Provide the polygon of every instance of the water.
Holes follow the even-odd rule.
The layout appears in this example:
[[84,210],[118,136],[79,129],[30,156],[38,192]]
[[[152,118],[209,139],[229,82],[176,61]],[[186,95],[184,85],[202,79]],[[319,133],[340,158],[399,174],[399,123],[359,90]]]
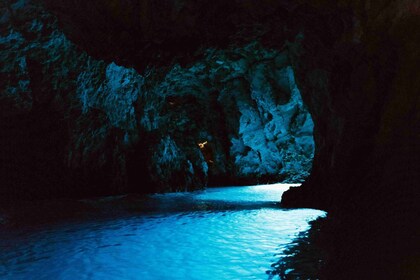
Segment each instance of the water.
[[112,219],[90,219],[85,221],[61,223],[9,234],[3,234],[0,244],[0,279],[139,279],[143,280],[156,279],[268,279],[266,271],[271,269],[270,265],[282,257],[283,251],[299,232],[308,229],[308,222],[325,213],[321,211],[310,209],[299,209],[287,210],[278,208],[277,203],[289,185],[274,184],[262,186],[219,188],[209,189],[201,192],[154,195],[149,198],[154,207],[149,207],[147,211],[138,212]]

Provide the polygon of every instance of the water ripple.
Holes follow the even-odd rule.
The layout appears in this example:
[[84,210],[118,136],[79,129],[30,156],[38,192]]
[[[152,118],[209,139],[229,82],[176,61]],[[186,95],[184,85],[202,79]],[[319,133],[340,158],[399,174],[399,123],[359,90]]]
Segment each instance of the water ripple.
[[[149,197],[155,204],[154,210],[146,213],[139,213],[134,216],[105,221],[101,220],[67,224],[41,229],[19,236],[10,236],[0,241],[0,279],[139,279],[143,280],[156,279],[268,279],[266,272],[298,234],[308,228],[308,222],[325,213],[311,209],[298,209],[288,210],[276,208],[275,204],[287,186],[277,185],[266,186],[220,188],[189,194],[178,194],[156,195]],[[191,207],[189,211],[184,210],[186,206]]]

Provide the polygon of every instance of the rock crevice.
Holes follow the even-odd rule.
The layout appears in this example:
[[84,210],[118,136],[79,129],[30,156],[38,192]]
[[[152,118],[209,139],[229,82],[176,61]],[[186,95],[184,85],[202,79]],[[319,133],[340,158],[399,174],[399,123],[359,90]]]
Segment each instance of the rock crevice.
[[[123,192],[153,192],[195,190],[209,185],[249,184],[279,181],[300,182],[309,174],[314,146],[311,140],[313,125],[310,116],[302,102],[286,52],[267,49],[256,41],[243,46],[232,46],[224,50],[208,48],[201,50],[200,59],[185,66],[174,63],[163,69],[150,68],[141,75],[135,69],[96,59],[69,40],[61,29],[56,17],[35,1],[8,1],[9,6],[4,6],[5,16],[2,20],[0,41],[2,58],[1,73],[5,78],[1,85],[1,103],[4,122],[3,129],[5,135],[2,156],[5,163],[2,197],[35,198],[116,194]],[[16,178],[8,175],[11,169],[21,178],[17,187]],[[39,144],[45,136],[50,142],[44,146]],[[32,146],[28,153],[22,146]],[[201,150],[199,143],[206,143]],[[57,168],[59,172],[50,173]]]
[[[162,1],[144,0],[122,1],[85,1],[43,0],[45,7],[57,16],[51,17],[26,1],[7,1],[1,8],[1,99],[2,133],[0,149],[3,173],[23,187],[25,178],[45,185],[50,192],[58,192],[56,188],[69,189],[60,179],[75,175],[44,170],[66,170],[67,144],[78,145],[77,159],[106,159],[93,163],[88,172],[82,168],[73,172],[90,175],[91,185],[108,181],[106,174],[113,174],[125,160],[126,150],[132,153],[128,158],[132,164],[148,157],[150,151],[127,147],[124,143],[152,143],[158,147],[169,145],[173,154],[183,147],[191,147],[176,165],[192,174],[205,173],[217,175],[209,160],[221,163],[219,169],[229,168],[227,155],[234,155],[235,161],[252,163],[249,170],[257,169],[264,173],[259,163],[265,161],[284,166],[288,154],[276,153],[277,143],[283,141],[281,133],[285,123],[299,147],[307,147],[307,132],[296,132],[292,123],[298,122],[309,128],[300,102],[290,106],[286,102],[295,97],[293,89],[287,90],[291,68],[314,125],[315,155],[311,174],[301,188],[288,191],[282,199],[283,206],[323,208],[329,211],[328,225],[336,230],[331,239],[329,279],[342,275],[342,279],[415,279],[419,248],[419,156],[420,152],[419,67],[419,5],[417,0],[357,1],[340,0],[312,1],[211,1]],[[219,128],[212,125],[214,118],[202,118],[196,127],[186,121],[191,114],[201,116],[194,108],[206,111],[219,102],[229,111],[219,110],[228,122],[224,126],[232,147],[211,142]],[[169,67],[178,63],[182,66],[145,76],[144,85],[130,91],[122,78],[130,74],[141,83],[143,79],[128,68],[148,74],[148,66]],[[116,99],[92,95],[83,102],[72,93],[82,86],[109,91],[128,90]],[[247,45],[259,41],[265,51],[252,53],[253,62],[240,58]],[[70,138],[68,130],[94,133],[95,137],[82,144]],[[79,74],[96,71],[101,77],[97,83],[80,83]],[[125,121],[132,119],[134,109],[138,128],[147,132],[147,140],[142,140]],[[70,43],[57,26],[55,17],[69,38],[89,55]],[[198,143],[210,142],[211,151],[200,152]],[[107,71],[118,71],[119,82],[107,77]],[[233,58],[219,58],[227,53],[216,49],[233,50]],[[261,150],[257,144],[265,141],[272,153]],[[211,133],[204,134],[200,129],[207,120]],[[127,165],[128,174],[137,174],[132,165]],[[208,61],[206,50],[217,51]],[[176,80],[190,76],[188,85]],[[286,113],[284,119],[277,114],[279,107]],[[105,145],[104,153],[95,153],[100,145]],[[204,177],[182,177],[185,182]],[[232,90],[226,91],[219,87],[221,83]],[[170,158],[159,160],[163,167]],[[115,120],[114,113],[126,115]],[[204,87],[206,94],[195,94]],[[84,106],[98,107],[85,111]],[[153,172],[161,174],[157,165]],[[165,77],[175,80],[172,85]],[[249,172],[246,168],[235,172]],[[185,91],[176,90],[180,85]]]

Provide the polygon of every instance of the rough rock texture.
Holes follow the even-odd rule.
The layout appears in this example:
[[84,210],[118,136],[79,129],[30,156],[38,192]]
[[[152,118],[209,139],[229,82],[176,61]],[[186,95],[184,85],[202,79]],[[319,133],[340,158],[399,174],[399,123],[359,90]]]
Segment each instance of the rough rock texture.
[[[73,195],[78,196],[109,194],[124,192],[148,192],[198,189],[210,184],[251,183],[285,180],[299,183],[309,174],[314,146],[312,138],[313,123],[302,102],[286,52],[266,50],[255,42],[245,47],[222,51],[207,49],[197,63],[185,68],[176,64],[165,71],[149,69],[146,73],[146,79],[135,70],[93,58],[67,39],[59,27],[56,18],[40,6],[29,1],[6,1],[2,8],[0,47],[2,61],[0,68],[2,79],[0,93],[2,139],[1,152],[3,186],[1,197],[22,197],[35,198]],[[201,149],[199,144],[206,142]]]
[[[240,1],[176,1],[134,0],[130,1],[96,0],[88,1],[44,0],[58,16],[67,35],[91,55],[141,70],[150,65],[169,65],[175,57],[187,66],[200,58],[199,47],[224,47],[230,42],[237,44],[258,39],[267,47],[288,51],[304,101],[313,117],[316,147],[312,174],[302,188],[289,191],[283,198],[283,204],[289,206],[311,206],[329,210],[328,226],[332,228],[329,265],[324,279],[416,279],[419,274],[419,233],[418,219],[420,215],[419,196],[420,123],[419,96],[420,36],[418,32],[420,9],[418,0],[355,1],[351,0],[299,1],[252,0]],[[63,127],[60,117],[53,118],[52,101],[46,109],[34,110],[37,114],[48,114],[48,123],[36,122],[37,127],[32,124],[35,116],[20,119],[14,127],[27,127],[27,130],[12,131],[6,135],[22,133],[26,136],[36,135],[35,131],[44,131],[49,140],[41,142],[41,137],[26,139],[29,157],[21,155],[21,162],[30,158],[33,163],[41,156],[28,147],[38,145],[45,155],[56,155],[63,151],[48,151],[48,141],[62,141],[61,133],[48,134],[47,126]],[[36,64],[28,63],[36,89],[41,87]],[[178,150],[171,139],[156,137],[171,147],[171,155]],[[39,89],[32,106],[36,109],[45,96]],[[22,110],[30,108],[31,101],[24,95],[17,97],[28,101],[21,106]],[[14,85],[24,89],[26,84]],[[16,69],[22,76],[26,72]],[[12,167],[7,173],[14,174]],[[50,162],[57,161],[53,156]]]
[[125,157],[127,147],[138,138],[135,118],[134,103],[140,94],[143,78],[134,70],[92,59],[84,52],[71,43],[59,29],[55,18],[41,8],[26,1],[2,2],[0,24],[0,94],[0,125],[1,133],[0,152],[2,187],[0,191],[1,197],[40,198],[61,195],[94,195],[119,192],[124,185]]
[[[334,234],[331,243],[334,250],[330,278],[353,266],[363,273],[364,279],[415,279],[419,276],[420,229],[418,222],[420,211],[419,203],[420,163],[419,88],[420,37],[415,26],[419,26],[420,7],[418,1],[387,1],[370,3],[343,1],[338,5],[329,6],[315,5],[302,15],[311,24],[306,24],[304,39],[296,39],[296,71],[303,98],[313,117],[315,125],[314,135],[316,144],[316,152],[311,175],[301,189],[288,192],[283,197],[283,205],[319,207],[330,211],[330,225],[334,227]],[[352,273],[342,279],[360,278]]]
[[[415,279],[419,274],[419,190],[420,119],[419,100],[419,21],[420,9],[418,0],[355,1],[351,0],[299,1],[171,1],[136,0],[130,1],[46,1],[59,16],[67,33],[92,54],[106,58],[112,58],[141,69],[147,64],[167,64],[177,55],[186,63],[197,60],[194,52],[201,46],[224,46],[228,42],[252,41],[257,37],[267,46],[288,50],[302,97],[313,117],[316,148],[313,170],[310,177],[302,188],[292,190],[284,195],[283,204],[289,206],[311,206],[330,210],[329,225],[336,230],[330,235],[331,243],[329,273],[329,279],[367,279]],[[100,28],[109,19],[111,30],[106,36]],[[105,43],[111,47],[105,49],[99,47]]]
[[[237,184],[280,181],[301,182],[310,172],[314,146],[312,137],[313,125],[311,117],[303,105],[299,91],[296,86],[292,68],[288,65],[287,52],[268,51],[262,48],[257,42],[244,47],[224,51],[208,50],[204,58],[188,68],[183,68],[177,65],[162,77],[155,73],[146,80],[145,90],[149,97],[139,104],[142,112],[140,123],[143,128],[143,134],[153,132],[170,138],[172,142],[166,147],[173,147],[172,158],[179,150],[185,153],[185,166],[192,165],[192,169],[208,176],[208,184],[220,184],[233,183]],[[157,182],[167,177],[158,172],[155,177]],[[171,185],[171,179],[164,184]],[[199,147],[202,142],[201,153]]]

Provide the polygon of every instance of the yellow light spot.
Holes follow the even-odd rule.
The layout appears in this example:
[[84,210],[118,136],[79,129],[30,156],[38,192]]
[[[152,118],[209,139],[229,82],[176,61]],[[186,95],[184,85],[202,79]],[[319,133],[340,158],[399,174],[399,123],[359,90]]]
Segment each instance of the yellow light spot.
[[206,142],[198,143],[198,146],[201,148],[199,149],[204,149],[205,145],[209,142],[208,141],[204,141]]

